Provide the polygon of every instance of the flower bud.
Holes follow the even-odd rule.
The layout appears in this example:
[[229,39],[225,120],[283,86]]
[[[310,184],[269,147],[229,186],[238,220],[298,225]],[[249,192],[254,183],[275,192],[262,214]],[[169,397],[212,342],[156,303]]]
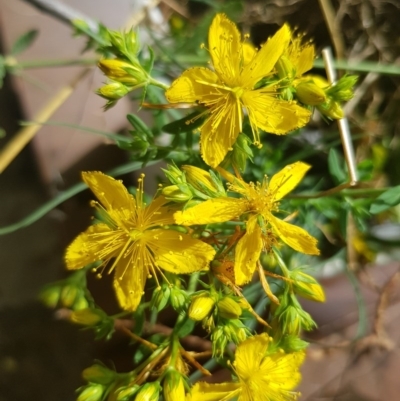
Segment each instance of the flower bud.
[[158,312],[165,308],[170,298],[171,291],[168,284],[164,284],[160,287],[156,288],[156,289],[153,293],[151,301],[151,309],[155,308]]
[[178,184],[180,185],[173,185],[165,187],[162,189],[162,193],[165,197],[168,200],[178,202],[185,202],[191,199],[193,196],[190,190],[187,185],[183,184]]
[[64,286],[61,292],[60,301],[61,305],[65,307],[70,308],[74,304],[78,297],[80,291],[76,286],[67,284],[69,285]]
[[328,101],[327,103],[320,105],[317,106],[317,108],[320,112],[322,114],[332,119],[340,119],[344,117],[344,113],[338,102],[332,101]]
[[42,289],[39,294],[39,298],[43,303],[46,306],[50,308],[55,308],[57,305],[60,298],[60,287],[57,285],[49,285]]
[[85,387],[82,392],[78,395],[77,401],[98,401],[102,400],[102,397],[105,389],[103,385],[99,384],[92,384],[90,385]]
[[206,293],[193,297],[189,309],[188,314],[189,318],[196,321],[200,321],[208,316],[211,312],[215,304],[215,300],[211,296]]
[[301,319],[296,307],[290,305],[280,314],[279,319],[282,325],[282,330],[284,334],[299,335],[301,328]]
[[219,189],[212,178],[210,173],[204,170],[194,166],[189,165],[185,165],[181,167],[185,174],[186,179],[188,183],[201,193],[204,193],[209,196],[214,196],[218,195],[221,189],[223,190],[222,183]]
[[104,98],[111,100],[117,100],[123,97],[129,93],[129,89],[123,84],[119,82],[113,82],[99,88],[96,93]]
[[88,382],[106,385],[111,383],[115,380],[116,374],[115,372],[99,364],[96,364],[83,370],[82,375],[83,379]]
[[276,68],[280,79],[288,79],[290,80],[294,78],[295,74],[295,69],[292,63],[289,59],[289,58],[283,55],[279,58],[279,59],[275,65]]
[[218,310],[218,314],[222,317],[228,319],[236,319],[240,317],[242,313],[242,310],[238,303],[235,300],[228,296],[227,296],[223,298],[217,303]]
[[311,276],[299,270],[294,270],[291,274],[291,279],[294,281],[293,284],[295,292],[304,298],[319,302],[325,302],[325,294],[323,289],[319,283]]
[[121,388],[119,389],[116,397],[116,401],[129,401],[133,400],[134,395],[137,393],[140,388],[140,386],[136,385],[132,385],[132,386]]
[[171,290],[170,302],[173,309],[178,311],[185,307],[186,304],[188,300],[186,292],[182,290],[175,286],[173,286]]
[[325,102],[327,97],[323,89],[321,89],[318,85],[311,81],[303,82],[302,80],[296,87],[296,94],[298,99],[303,103],[307,105],[315,106],[321,104]]
[[101,313],[101,311],[95,309],[89,308],[85,308],[87,309],[77,310],[72,312],[70,316],[70,320],[75,323],[80,324],[86,326],[93,326],[100,322],[103,318],[103,313]]
[[152,383],[147,383],[142,386],[137,394],[135,398],[135,401],[158,401],[159,397],[160,389],[160,384],[157,382],[150,382]]
[[165,376],[163,383],[163,392],[165,401],[177,401],[185,399],[185,392],[184,381],[181,374],[176,371],[171,371]]
[[117,59],[104,59],[99,61],[98,66],[107,77],[113,80],[118,82],[123,83],[130,85],[136,85],[143,82],[147,81],[147,75],[141,67],[135,66],[127,62]]

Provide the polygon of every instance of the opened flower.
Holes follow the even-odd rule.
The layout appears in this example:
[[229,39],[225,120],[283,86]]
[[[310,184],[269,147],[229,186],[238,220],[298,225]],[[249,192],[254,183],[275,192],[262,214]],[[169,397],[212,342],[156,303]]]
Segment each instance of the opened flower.
[[247,215],[246,232],[236,244],[234,271],[236,284],[242,285],[250,281],[254,272],[262,250],[267,250],[276,244],[277,237],[297,251],[312,255],[318,255],[317,240],[303,229],[278,218],[272,213],[279,211],[279,201],[297,186],[311,166],[301,162],[297,162],[284,168],[269,180],[265,178],[262,184],[247,183],[220,168],[217,170],[230,181],[229,190],[240,194],[242,198],[221,197],[211,199],[193,207],[175,213],[175,221],[179,224],[186,225],[219,223],[236,219],[243,215]]
[[237,376],[237,381],[229,383],[211,384],[200,382],[195,385],[190,394],[187,395],[186,401],[226,401],[237,398],[237,401],[296,401],[300,393],[292,391],[298,384],[301,379],[299,368],[303,361],[305,356],[304,351],[287,354],[278,352],[272,354],[268,353],[271,342],[270,337],[266,334],[262,334],[251,337],[240,344],[237,348],[233,367]]
[[65,257],[67,268],[71,270],[79,269],[95,262],[100,262],[95,270],[100,271],[99,277],[106,267],[109,273],[114,271],[114,286],[118,300],[122,308],[134,311],[139,304],[143,293],[147,277],[153,275],[157,278],[157,272],[161,269],[177,274],[194,272],[207,269],[210,261],[214,258],[215,251],[211,246],[186,234],[162,227],[174,223],[173,210],[165,205],[169,202],[162,196],[156,198],[147,206],[143,200],[143,175],[139,180],[139,187],[137,192],[136,199],[128,192],[121,182],[99,172],[83,172],[82,177],[84,181],[98,198],[99,202],[93,202],[99,212],[103,222],[92,225],[84,232],[77,236],[67,249]]
[[169,102],[173,103],[186,102],[192,103],[197,102],[208,109],[209,116],[201,128],[201,151],[204,161],[212,167],[218,166],[232,147],[242,129],[242,123],[245,111],[248,114],[256,146],[261,146],[258,129],[277,134],[283,134],[303,126],[307,123],[310,117],[310,112],[293,102],[284,101],[277,98],[277,86],[272,84],[256,89],[256,84],[263,78],[271,75],[274,66],[289,43],[291,34],[289,27],[285,25],[257,51],[241,41],[240,34],[236,26],[223,14],[217,14],[212,23],[209,32],[209,50],[214,71],[207,68],[191,68],[185,71],[172,85],[166,92],[166,96]]

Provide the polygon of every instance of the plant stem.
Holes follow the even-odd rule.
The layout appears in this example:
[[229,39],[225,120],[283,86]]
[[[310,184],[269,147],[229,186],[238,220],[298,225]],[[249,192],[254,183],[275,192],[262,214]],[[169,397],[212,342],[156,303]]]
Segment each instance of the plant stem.
[[99,59],[88,59],[84,58],[80,59],[58,60],[56,59],[52,60],[24,61],[19,61],[11,56],[7,56],[5,62],[6,68],[17,69],[30,69],[39,68],[56,67],[79,66],[85,66],[96,65]]

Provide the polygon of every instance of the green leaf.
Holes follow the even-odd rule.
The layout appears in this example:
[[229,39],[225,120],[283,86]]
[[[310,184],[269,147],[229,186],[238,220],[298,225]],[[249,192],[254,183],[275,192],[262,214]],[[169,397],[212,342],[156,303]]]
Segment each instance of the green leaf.
[[182,338],[190,334],[193,330],[196,323],[196,322],[193,321],[189,319],[186,319],[184,323],[181,325],[180,325],[178,329],[175,333],[179,338]]
[[331,148],[329,152],[328,161],[328,165],[329,171],[332,177],[337,185],[345,182],[347,178],[346,174],[343,168],[342,167],[342,161],[337,151],[333,148]]
[[400,204],[400,185],[389,189],[383,193],[378,197],[377,197],[371,205],[369,210],[371,214],[377,214],[382,212],[396,205]]
[[151,138],[153,137],[153,135],[151,129],[147,126],[145,122],[136,115],[132,114],[128,114],[127,117],[128,121],[137,132],[141,132],[143,133],[147,136]]
[[38,30],[31,30],[19,37],[14,43],[11,49],[11,53],[12,55],[16,55],[22,52],[30,46],[36,38],[38,34]]
[[155,57],[154,50],[149,46],[148,45],[149,57],[143,64],[143,66],[145,70],[148,74],[150,74],[153,68]]
[[172,134],[179,134],[183,133],[190,132],[202,125],[205,117],[200,117],[204,110],[197,110],[194,112],[189,114],[183,118],[163,126],[162,130],[167,133]]

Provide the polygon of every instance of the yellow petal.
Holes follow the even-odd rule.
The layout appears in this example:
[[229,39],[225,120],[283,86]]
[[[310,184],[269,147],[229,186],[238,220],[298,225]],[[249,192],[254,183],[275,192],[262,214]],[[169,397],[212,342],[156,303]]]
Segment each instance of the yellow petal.
[[310,70],[313,66],[314,59],[315,55],[314,50],[314,45],[309,45],[304,47],[303,47],[300,52],[297,62],[296,69],[296,76],[299,76]]
[[201,138],[200,145],[202,158],[208,165],[214,168],[218,166],[232,147],[242,129],[243,111],[240,103],[233,93],[227,93],[225,97],[221,99],[217,105],[212,108],[210,116],[201,129]]
[[257,54],[257,49],[249,42],[245,42],[242,44],[243,60],[243,66],[245,66],[250,63]]
[[202,102],[206,102],[210,100],[214,100],[219,93],[215,87],[208,85],[219,84],[218,76],[212,71],[210,69],[198,67],[194,67],[184,71],[180,77],[175,80],[165,94],[167,100],[171,103],[187,102],[192,103],[197,101]]
[[294,389],[299,383],[301,379],[301,375],[299,371],[299,367],[303,363],[305,356],[305,352],[303,351],[286,354],[279,353],[273,354],[265,358],[260,367],[259,372],[268,377],[268,387],[269,385],[271,399],[279,399],[277,396],[283,392]]
[[299,227],[283,221],[271,215],[268,218],[268,222],[270,223],[276,234],[281,240],[294,249],[299,252],[312,255],[319,255],[319,251],[317,247],[317,239],[310,235],[303,229]]
[[186,396],[186,401],[226,401],[230,400],[236,396],[240,393],[240,383],[229,383],[211,384],[204,382],[197,382],[193,387],[191,392]]
[[240,286],[245,284],[250,281],[256,268],[256,264],[259,259],[262,248],[261,228],[260,228],[257,220],[257,216],[251,216],[247,222],[245,235],[238,241],[235,252],[235,262],[234,266],[235,278],[235,283]]
[[67,248],[65,258],[67,269],[73,270],[82,268],[97,261],[111,258],[116,250],[120,248],[123,244],[117,238],[119,234],[111,229],[105,224],[97,224],[91,226],[85,231],[77,236]]
[[235,24],[227,18],[225,14],[220,13],[216,15],[210,27],[208,39],[209,43],[209,50],[214,68],[221,80],[227,85],[232,87],[237,86],[237,82],[239,77],[239,73],[241,52],[241,47],[240,34]]
[[146,231],[143,239],[154,255],[156,265],[163,269],[175,274],[190,273],[203,270],[207,270],[210,262],[214,258],[215,252],[214,248],[200,240],[193,238],[189,235],[172,230],[158,229]]
[[231,198],[225,197],[227,198],[218,198],[207,200],[207,201],[183,211],[179,211],[174,214],[175,222],[178,224],[187,226],[190,225],[219,223],[228,221],[238,217],[248,209],[248,201],[244,199]]
[[285,196],[295,188],[300,182],[303,178],[306,173],[312,166],[302,162],[296,162],[285,167],[271,178],[269,182],[268,189],[273,196],[275,200],[279,200]]
[[100,172],[82,172],[82,176],[83,180],[89,187],[107,211],[123,209],[133,212],[136,208],[134,197],[130,194],[122,183],[122,181],[117,180]]
[[304,108],[297,105],[296,103],[277,99],[271,94],[271,90],[263,88],[258,90],[245,92],[242,97],[243,104],[247,108],[251,124],[267,132],[278,134],[284,134],[304,126],[309,120],[311,116],[311,112]]
[[279,31],[263,45],[251,62],[245,66],[241,74],[242,85],[250,89],[262,78],[269,74],[287,46],[290,40],[290,31],[289,27],[286,23],[278,30]]
[[235,356],[235,367],[239,377],[241,380],[245,381],[249,379],[255,374],[259,371],[261,363],[265,356],[269,346],[271,340],[267,334],[263,332],[263,334],[253,336],[241,343],[237,348]]
[[[143,265],[143,256],[144,252],[148,252],[144,247],[141,252],[137,252],[142,256],[141,260],[132,257],[132,254],[122,255],[116,266],[116,269],[113,281],[114,287],[119,304],[124,310],[135,311],[140,303],[143,294],[148,273],[148,269]],[[144,245],[138,244],[140,246]]]

